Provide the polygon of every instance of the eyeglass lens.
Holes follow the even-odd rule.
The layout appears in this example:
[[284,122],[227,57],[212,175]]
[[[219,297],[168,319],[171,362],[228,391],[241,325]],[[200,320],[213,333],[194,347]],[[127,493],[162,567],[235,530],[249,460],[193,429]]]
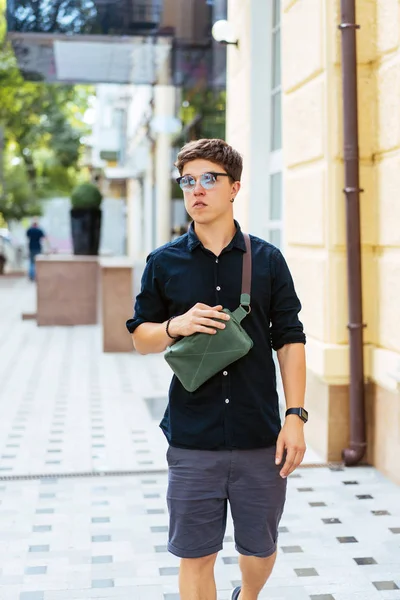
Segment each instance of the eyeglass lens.
[[[216,177],[211,173],[203,173],[199,178],[201,186],[205,189],[212,189],[216,182]],[[180,181],[180,186],[182,190],[191,190],[195,188],[196,182],[195,178],[189,175],[187,176],[183,176]]]

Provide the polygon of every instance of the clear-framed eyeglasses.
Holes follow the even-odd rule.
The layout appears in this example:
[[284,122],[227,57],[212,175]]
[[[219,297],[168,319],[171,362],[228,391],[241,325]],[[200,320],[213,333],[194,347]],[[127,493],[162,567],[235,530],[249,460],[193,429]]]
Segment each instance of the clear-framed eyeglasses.
[[[215,187],[218,177],[221,176],[231,177],[228,173],[216,172],[207,172],[200,175],[199,180],[201,185],[205,190],[209,190]],[[176,180],[179,185],[184,192],[192,192],[195,188],[197,179],[191,175],[185,175],[180,177]]]

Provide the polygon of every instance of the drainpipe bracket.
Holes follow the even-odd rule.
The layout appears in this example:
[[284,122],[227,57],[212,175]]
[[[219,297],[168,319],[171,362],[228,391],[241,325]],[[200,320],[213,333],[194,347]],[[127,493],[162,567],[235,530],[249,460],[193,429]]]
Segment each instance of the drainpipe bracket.
[[363,188],[351,187],[346,187],[342,189],[345,194],[351,193],[355,193],[357,192],[359,193],[363,193],[365,190]]
[[367,443],[365,442],[360,442],[350,441],[350,448],[363,448],[367,447]]
[[368,327],[366,323],[349,323],[347,326],[348,329],[353,330],[364,328]]
[[353,23],[342,23],[338,25],[338,29],[360,29],[361,26],[357,24]]

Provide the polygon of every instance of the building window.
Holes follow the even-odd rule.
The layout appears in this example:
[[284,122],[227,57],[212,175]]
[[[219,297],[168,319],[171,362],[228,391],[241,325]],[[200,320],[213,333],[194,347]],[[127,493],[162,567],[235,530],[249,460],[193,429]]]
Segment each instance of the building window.
[[282,215],[282,204],[281,200],[282,196],[282,172],[278,172],[271,175],[270,180],[270,214],[269,216],[271,221],[281,221]]
[[281,248],[282,242],[282,172],[278,172],[270,175],[270,192],[269,215],[269,241],[274,245]]
[[254,77],[252,77],[251,102],[251,136],[250,143],[254,159],[251,168],[249,225],[255,234],[280,248],[284,246],[284,236],[283,217],[284,213],[283,196],[284,181],[282,176],[283,166],[282,112],[281,101],[282,94],[281,85],[281,0],[255,0],[251,3],[253,14],[252,33],[256,41],[252,47],[251,66]]
[[283,242],[282,171],[282,127],[281,104],[281,21],[280,17],[281,5],[280,0],[272,0],[272,9],[271,56],[271,141],[269,161],[269,175],[270,181],[269,188],[269,193],[267,233],[268,239],[273,245],[282,248]]
[[281,33],[280,10],[280,0],[273,0],[272,38],[272,78],[271,101],[271,150],[274,151],[282,148],[282,134],[281,111]]

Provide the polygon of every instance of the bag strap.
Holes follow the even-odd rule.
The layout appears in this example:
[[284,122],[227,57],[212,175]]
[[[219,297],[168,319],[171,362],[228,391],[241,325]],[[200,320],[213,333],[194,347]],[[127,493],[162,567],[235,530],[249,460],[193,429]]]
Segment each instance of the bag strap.
[[243,233],[244,238],[246,246],[246,251],[243,255],[242,278],[242,288],[241,293],[240,304],[248,308],[249,313],[251,309],[250,305],[251,293],[252,266],[251,242],[248,233]]

